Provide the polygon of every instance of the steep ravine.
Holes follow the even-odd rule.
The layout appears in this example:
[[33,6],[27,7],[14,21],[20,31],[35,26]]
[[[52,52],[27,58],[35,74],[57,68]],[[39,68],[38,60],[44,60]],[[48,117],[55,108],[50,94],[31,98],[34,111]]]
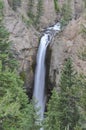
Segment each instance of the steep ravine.
[[[53,24],[62,17],[60,13],[56,13],[55,11],[54,4],[53,0],[43,0],[43,13],[41,17],[40,16],[39,30],[38,30],[31,24],[27,26],[26,21],[27,23],[28,18],[27,14],[28,10],[28,0],[26,0],[22,1],[20,6],[17,6],[17,8],[15,12],[12,8],[12,2],[11,4],[9,3],[13,1],[7,0],[3,0],[5,5],[4,12],[4,24],[10,33],[10,38],[9,38],[12,42],[12,49],[14,53],[15,57],[16,57],[20,64],[19,68],[19,72],[24,80],[25,82],[25,86],[30,97],[32,97],[32,91],[34,76],[34,71],[36,60],[36,56],[38,47],[39,39],[42,33],[43,29]],[[46,83],[48,87],[47,94],[49,94],[51,90],[54,86],[58,88],[58,84],[61,70],[63,66],[64,61],[69,55],[72,57],[75,67],[78,71],[79,72],[84,72],[86,75],[86,59],[85,61],[79,58],[78,53],[81,47],[86,46],[86,38],[82,36],[81,30],[81,26],[83,23],[86,27],[86,18],[84,6],[84,2],[81,0],[71,0],[71,5],[72,13],[71,11],[72,17],[72,18],[69,22],[69,23],[57,37],[56,35],[53,41],[52,39],[52,42],[49,48],[50,50],[50,55],[48,52],[46,61],[47,63],[47,79],[48,77],[47,83]],[[60,8],[65,3],[63,2],[67,2],[67,0],[58,0]],[[33,10],[35,13],[37,0],[36,0],[34,6],[34,10]]]
[[[14,55],[19,62],[19,66],[20,65],[18,70],[22,78],[25,82],[25,86],[27,90],[28,95],[31,97],[32,97],[32,89],[34,76],[34,72],[36,60],[36,55],[38,47],[39,40],[40,36],[41,33],[34,28],[31,24],[27,26],[26,22],[23,20],[27,20],[28,18],[27,13],[29,4],[28,6],[28,0],[21,1],[21,4],[16,7],[16,10],[13,9],[14,4],[13,1],[7,0],[3,0],[4,2],[4,24],[8,31],[9,31],[10,35],[9,40],[13,42],[11,49],[13,50],[14,54]],[[49,3],[49,2],[45,0],[43,4],[44,12],[44,13],[41,19],[40,26],[40,31],[43,27],[47,27],[50,23],[54,23],[56,16],[54,8],[53,0]],[[44,5],[47,5],[49,4],[51,6],[48,8],[46,7],[49,7]],[[49,13],[50,7],[51,9],[51,11]],[[34,10],[35,12],[35,7]],[[16,6],[16,3],[15,4]],[[51,15],[52,14],[54,15]]]

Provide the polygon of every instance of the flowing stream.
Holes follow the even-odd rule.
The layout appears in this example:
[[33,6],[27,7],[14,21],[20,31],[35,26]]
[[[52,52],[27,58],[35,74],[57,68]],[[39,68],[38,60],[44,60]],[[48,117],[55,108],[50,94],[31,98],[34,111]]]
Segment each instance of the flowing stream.
[[[45,107],[46,98],[45,93],[45,76],[46,72],[45,61],[46,52],[47,48],[50,43],[52,39],[55,35],[57,33],[60,31],[61,27],[60,23],[59,22],[57,23],[53,26],[50,27],[46,29],[43,35],[40,40],[40,43],[37,55],[37,61],[35,73],[34,86],[34,90],[33,95],[34,99],[38,102],[37,103],[35,106],[36,108],[40,108],[39,112],[38,113],[40,116],[40,120],[43,120],[43,118]],[[43,130],[43,128],[39,129],[42,130]]]

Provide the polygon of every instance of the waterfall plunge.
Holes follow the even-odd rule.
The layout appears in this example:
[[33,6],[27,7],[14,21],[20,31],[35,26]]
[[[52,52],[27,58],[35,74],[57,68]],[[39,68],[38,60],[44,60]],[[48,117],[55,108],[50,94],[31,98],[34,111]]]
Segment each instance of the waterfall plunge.
[[[43,120],[43,118],[45,107],[46,98],[45,97],[45,73],[46,75],[45,68],[45,58],[47,47],[51,41],[55,34],[59,32],[61,27],[60,23],[59,23],[55,24],[55,25],[48,28],[46,30],[44,34],[41,38],[39,47],[37,55],[37,62],[35,74],[34,89],[33,96],[34,98],[37,102],[36,106],[34,107],[39,108],[40,108],[39,112],[38,113],[40,116],[40,120]],[[39,129],[41,130],[44,128]]]

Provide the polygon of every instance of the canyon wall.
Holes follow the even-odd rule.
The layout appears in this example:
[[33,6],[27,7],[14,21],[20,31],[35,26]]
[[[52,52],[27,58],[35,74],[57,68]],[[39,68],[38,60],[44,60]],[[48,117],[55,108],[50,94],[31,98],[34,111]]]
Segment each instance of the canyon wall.
[[[25,82],[25,86],[30,97],[32,94],[34,74],[34,71],[36,63],[36,56],[40,37],[43,32],[45,28],[55,23],[55,22],[60,20],[62,16],[61,12],[56,12],[54,2],[54,0],[43,0],[42,3],[42,14],[40,17],[40,21],[38,25],[39,28],[34,27],[37,25],[30,24],[34,22],[28,17],[28,13],[29,9],[27,8],[31,5],[28,4],[30,4],[28,0],[21,0],[15,1],[17,0],[3,0],[4,2],[4,24],[10,34],[10,36],[9,40],[11,40],[12,44],[11,48],[13,51],[16,58],[19,62],[19,66],[18,71],[23,78]],[[52,41],[51,46],[50,44],[51,54],[51,59],[50,63],[49,68],[47,66],[49,73],[49,77],[48,79],[50,84],[49,85],[50,89],[55,86],[58,88],[59,79],[61,70],[64,62],[69,55],[71,56],[75,67],[78,71],[86,73],[86,61],[79,58],[78,53],[79,50],[85,46],[86,40],[85,35],[84,38],[81,32],[81,25],[84,25],[86,28],[86,17],[85,12],[86,10],[84,1],[80,0],[72,0],[70,1],[71,13],[71,18],[68,24],[63,29]],[[60,10],[64,4],[68,2],[68,0],[58,0],[58,2]],[[35,0],[34,3],[33,7],[34,7],[32,10],[34,14],[34,16],[36,15],[37,7],[37,0]],[[12,2],[16,1],[15,2],[15,3]]]

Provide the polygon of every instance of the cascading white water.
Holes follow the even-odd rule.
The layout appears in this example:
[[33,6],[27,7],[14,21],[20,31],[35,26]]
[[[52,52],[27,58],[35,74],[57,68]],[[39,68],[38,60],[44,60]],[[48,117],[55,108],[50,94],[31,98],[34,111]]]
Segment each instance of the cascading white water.
[[[45,32],[40,41],[40,43],[37,56],[37,62],[35,74],[34,89],[33,95],[34,99],[38,102],[37,103],[35,107],[40,108],[39,112],[37,113],[40,114],[40,119],[43,120],[43,116],[45,107],[45,101],[46,103],[45,98],[45,91],[44,93],[45,89],[45,72],[46,74],[45,69],[45,59],[46,51],[47,47],[51,41],[54,35],[59,32],[61,27],[60,23],[55,24],[54,26],[47,28]],[[40,129],[42,130],[42,128]]]

